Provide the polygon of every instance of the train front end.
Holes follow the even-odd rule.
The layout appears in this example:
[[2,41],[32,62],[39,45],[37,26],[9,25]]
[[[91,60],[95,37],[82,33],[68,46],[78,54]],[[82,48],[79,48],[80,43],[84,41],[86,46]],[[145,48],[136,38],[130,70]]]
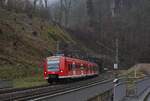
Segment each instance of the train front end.
[[58,81],[59,77],[59,75],[62,75],[63,74],[63,70],[61,70],[62,64],[61,66],[62,61],[61,63],[61,57],[59,56],[51,56],[53,57],[48,57],[45,62],[44,67],[44,78],[50,83],[57,81]]

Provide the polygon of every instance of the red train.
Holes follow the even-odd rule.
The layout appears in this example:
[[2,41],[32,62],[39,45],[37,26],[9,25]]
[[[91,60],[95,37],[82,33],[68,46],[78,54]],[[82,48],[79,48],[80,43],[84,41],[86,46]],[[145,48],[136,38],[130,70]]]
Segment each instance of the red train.
[[94,63],[87,61],[82,60],[68,57],[60,56],[51,56],[53,57],[48,57],[45,62],[44,65],[44,79],[46,79],[49,83],[53,83],[51,82],[60,80],[64,79],[67,79],[82,78],[86,77],[95,76],[99,74],[98,69],[98,65]]

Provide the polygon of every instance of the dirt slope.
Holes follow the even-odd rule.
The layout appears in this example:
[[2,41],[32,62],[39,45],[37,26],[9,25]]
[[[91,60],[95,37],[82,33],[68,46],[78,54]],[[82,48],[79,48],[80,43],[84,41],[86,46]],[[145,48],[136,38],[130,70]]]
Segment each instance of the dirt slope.
[[64,42],[74,42],[70,36],[63,30],[59,27],[58,26],[49,24],[48,22],[44,20],[39,18],[33,17],[32,18],[24,14],[15,14],[17,13],[7,11],[3,9],[0,9],[0,65],[7,64],[36,64],[46,55],[48,51],[52,51],[51,52],[55,51],[56,43],[56,42],[58,39],[63,41]]

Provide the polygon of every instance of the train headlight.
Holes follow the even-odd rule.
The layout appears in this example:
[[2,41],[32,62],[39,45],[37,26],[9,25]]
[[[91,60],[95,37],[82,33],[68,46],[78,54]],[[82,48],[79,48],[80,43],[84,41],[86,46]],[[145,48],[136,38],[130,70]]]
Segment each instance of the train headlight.
[[44,74],[47,74],[47,72],[44,72]]
[[60,72],[62,73],[64,71],[61,70]]

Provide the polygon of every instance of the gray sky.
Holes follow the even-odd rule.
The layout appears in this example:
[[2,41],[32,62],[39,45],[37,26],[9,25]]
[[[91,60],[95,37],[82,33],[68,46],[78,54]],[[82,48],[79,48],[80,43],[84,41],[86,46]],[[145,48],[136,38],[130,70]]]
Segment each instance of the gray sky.
[[[48,0],[48,4],[50,5],[57,2],[58,1],[60,0]],[[30,0],[32,2],[35,0]],[[44,0],[43,1],[44,3]]]
[[52,4],[58,1],[59,0],[48,0],[50,5],[51,4]]

